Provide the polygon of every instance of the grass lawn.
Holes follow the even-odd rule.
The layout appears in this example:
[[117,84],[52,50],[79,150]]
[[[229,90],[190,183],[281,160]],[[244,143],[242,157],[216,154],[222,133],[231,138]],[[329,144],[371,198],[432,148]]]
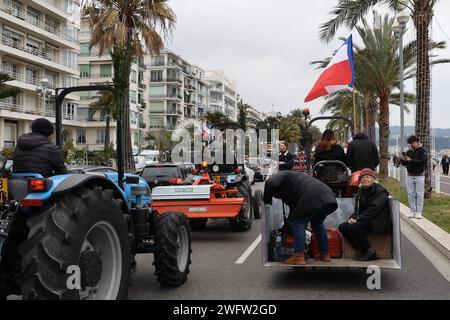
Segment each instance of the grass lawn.
[[[424,210],[424,216],[435,224],[442,228],[447,232],[450,233],[450,196],[433,193],[432,198],[430,199],[425,199]],[[389,178],[389,179],[380,181],[381,184],[389,191],[390,195],[400,200],[404,204],[408,206],[408,202],[406,188],[404,189],[400,188],[400,184],[397,180]]]

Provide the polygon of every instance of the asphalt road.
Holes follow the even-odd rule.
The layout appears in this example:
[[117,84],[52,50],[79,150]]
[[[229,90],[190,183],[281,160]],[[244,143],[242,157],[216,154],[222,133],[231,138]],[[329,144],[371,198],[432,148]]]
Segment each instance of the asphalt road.
[[[441,193],[446,193],[444,194],[450,195],[450,176],[445,176],[441,174],[440,177],[440,188]],[[432,180],[434,185],[435,178],[435,175],[433,174]]]
[[[237,233],[230,231],[227,221],[210,222],[205,230],[192,233],[192,259],[191,272],[187,282],[179,288],[164,288],[159,285],[154,274],[153,255],[142,255],[137,257],[138,267],[129,289],[129,299],[175,299],[179,300],[192,299],[273,299],[277,300],[306,299],[450,299],[450,284],[406,237],[402,234],[402,253],[403,263],[402,270],[381,270],[381,290],[367,290],[366,281],[369,275],[360,270],[297,270],[290,268],[262,267],[261,246],[259,244],[242,264],[235,263],[260,234],[260,220],[255,220],[251,230],[246,232]],[[263,187],[263,183],[257,183],[254,189]]]

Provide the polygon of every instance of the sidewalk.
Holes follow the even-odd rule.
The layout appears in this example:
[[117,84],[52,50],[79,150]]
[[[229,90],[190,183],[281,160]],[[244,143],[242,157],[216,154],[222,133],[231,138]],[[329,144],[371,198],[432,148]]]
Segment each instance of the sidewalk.
[[434,224],[426,218],[418,219],[412,219],[408,218],[410,211],[409,207],[400,202],[400,215],[403,221],[409,225],[434,247],[445,257],[450,261],[450,234],[445,231],[441,228]]

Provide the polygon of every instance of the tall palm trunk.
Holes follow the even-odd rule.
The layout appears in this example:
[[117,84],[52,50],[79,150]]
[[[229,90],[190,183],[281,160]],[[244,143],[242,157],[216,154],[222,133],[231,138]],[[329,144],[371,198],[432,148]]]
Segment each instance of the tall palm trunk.
[[418,12],[414,15],[414,23],[416,28],[417,44],[417,65],[416,88],[416,97],[417,101],[416,112],[416,133],[428,154],[428,160],[425,173],[425,197],[431,197],[431,177],[430,128],[430,91],[431,87],[430,78],[429,45],[429,35],[428,30],[432,17],[432,12],[426,11]]
[[388,174],[388,162],[389,158],[388,149],[388,145],[390,132],[389,127],[389,92],[384,92],[379,96],[380,100],[380,117],[379,122],[380,156],[380,171],[379,169],[380,178],[387,178]]
[[104,150],[105,152],[109,150],[110,146],[110,116],[108,113],[106,116],[106,120],[105,135]]
[[[124,172],[135,172],[135,166],[132,152],[130,122],[130,114],[129,91],[130,84],[129,77],[133,55],[132,51],[127,48],[123,48],[115,47],[111,54],[114,67],[114,77],[113,81],[115,88],[115,94],[113,98],[114,102],[114,118],[119,121],[121,121],[122,132],[121,137],[121,150],[117,150],[117,155],[123,154],[124,168]],[[119,164],[122,161],[118,161]]]
[[376,122],[376,113],[377,107],[376,102],[372,99],[369,104],[368,107],[368,123],[369,131],[368,136],[371,141],[376,142],[376,134],[375,130]]
[[367,135],[369,135],[369,104],[370,102],[365,99],[364,101],[363,112],[363,132]]

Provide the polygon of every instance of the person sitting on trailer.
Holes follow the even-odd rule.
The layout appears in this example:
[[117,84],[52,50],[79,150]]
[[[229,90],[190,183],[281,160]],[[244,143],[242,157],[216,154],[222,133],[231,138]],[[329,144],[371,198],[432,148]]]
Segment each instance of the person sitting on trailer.
[[366,134],[362,133],[358,133],[353,137],[353,141],[348,144],[348,147],[346,157],[346,162],[347,166],[351,169],[352,173],[359,171],[365,168],[369,168],[374,171],[379,164],[379,156],[377,148],[374,142],[370,140]]
[[346,156],[344,150],[340,145],[338,140],[334,132],[330,129],[326,129],[323,133],[322,138],[316,148],[314,165],[315,164],[322,161],[335,160],[343,162],[345,165],[346,161]]
[[55,129],[52,124],[48,119],[43,118],[39,118],[34,120],[31,126],[32,132],[22,135],[18,140],[17,146],[13,154],[13,173],[35,173],[40,174],[44,177],[55,175],[69,173],[65,165],[60,148],[50,141]]
[[264,203],[271,204],[273,197],[281,199],[290,209],[288,220],[291,226],[294,237],[294,247],[295,255],[284,261],[285,264],[302,265],[306,264],[305,260],[306,226],[310,223],[315,233],[321,254],[315,258],[320,261],[331,262],[331,260],[328,249],[328,243],[327,234],[323,222],[327,216],[335,211],[338,206],[334,193],[327,185],[315,178],[311,177],[304,173],[293,171],[281,171],[266,181],[264,192]]
[[391,223],[389,205],[389,195],[388,191],[375,181],[376,177],[375,172],[368,168],[361,170],[360,179],[360,185],[354,212],[348,221],[339,225],[339,230],[344,237],[348,240],[353,247],[359,251],[360,255],[357,260],[362,261],[368,261],[378,259],[376,252],[371,246],[366,236],[371,233],[383,233],[391,230]]

